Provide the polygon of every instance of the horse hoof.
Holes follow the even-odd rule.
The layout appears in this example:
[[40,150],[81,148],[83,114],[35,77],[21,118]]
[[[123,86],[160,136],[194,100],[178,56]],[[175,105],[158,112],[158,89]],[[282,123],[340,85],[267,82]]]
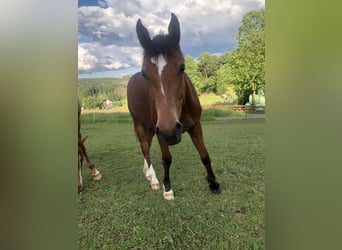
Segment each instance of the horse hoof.
[[97,181],[100,180],[101,180],[102,176],[99,172],[97,175],[93,176],[93,180]]
[[171,190],[167,192],[164,191],[163,196],[165,200],[174,200],[174,194],[172,190]]
[[209,187],[212,193],[215,194],[220,194],[221,193],[221,189],[219,185],[220,184],[214,185],[210,184]]
[[220,188],[218,189],[211,189],[211,192],[214,194],[220,194],[221,193],[221,189]]
[[153,183],[155,184],[150,184],[151,188],[151,189],[155,190],[159,190],[160,188],[159,183]]

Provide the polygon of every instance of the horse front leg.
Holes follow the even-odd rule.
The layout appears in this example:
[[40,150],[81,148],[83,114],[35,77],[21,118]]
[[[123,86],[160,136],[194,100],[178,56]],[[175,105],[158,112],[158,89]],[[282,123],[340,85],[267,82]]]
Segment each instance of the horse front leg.
[[199,153],[202,162],[206,169],[207,174],[206,178],[209,184],[209,187],[212,193],[216,194],[220,194],[221,192],[220,186],[218,182],[217,183],[216,178],[212,169],[210,157],[208,153],[204,143],[203,138],[202,128],[200,123],[197,123],[193,128],[188,131],[191,137],[193,143]]
[[151,162],[148,154],[144,154],[144,166],[143,171],[145,175],[146,179],[150,181],[150,185],[151,189],[155,190],[159,190],[160,189],[159,182],[152,164]]
[[164,180],[163,178],[164,190],[163,195],[164,199],[169,200],[173,200],[174,198],[174,194],[172,188],[171,190],[171,185],[169,175],[169,170],[172,162],[172,158],[169,149],[169,147],[162,142],[158,140],[161,149],[162,155],[162,162],[164,169]]
[[145,128],[144,126],[137,124],[135,124],[135,129],[138,139],[139,140],[141,149],[144,156],[144,164],[143,171],[146,179],[150,181],[150,187],[155,190],[159,190],[160,189],[159,182],[158,180],[150,158],[149,152],[152,140],[154,134],[152,129]]

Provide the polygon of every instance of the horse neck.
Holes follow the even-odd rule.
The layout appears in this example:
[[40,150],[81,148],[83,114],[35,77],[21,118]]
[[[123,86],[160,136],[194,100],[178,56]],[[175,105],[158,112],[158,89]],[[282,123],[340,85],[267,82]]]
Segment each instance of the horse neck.
[[201,107],[197,93],[189,77],[188,77],[185,72],[185,99],[183,105],[183,112],[187,112],[191,114],[190,115],[199,119],[201,112]]
[[186,99],[191,100],[189,101],[194,101],[194,102],[199,104],[199,100],[197,94],[197,93],[190,79],[185,72],[185,84],[186,88],[185,89],[186,93],[185,96],[186,94]]

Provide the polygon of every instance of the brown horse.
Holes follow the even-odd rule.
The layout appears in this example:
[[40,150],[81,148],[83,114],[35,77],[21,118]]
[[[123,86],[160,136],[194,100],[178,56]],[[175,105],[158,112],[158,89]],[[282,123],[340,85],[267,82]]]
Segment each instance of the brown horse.
[[80,121],[81,107],[79,102],[78,105],[78,191],[79,193],[82,189],[83,184],[82,177],[82,168],[84,160],[85,159],[88,164],[88,166],[90,170],[94,180],[99,180],[103,177],[102,176],[91,161],[88,156],[87,153],[84,143],[87,137],[83,138],[83,140],[80,131]]
[[128,107],[133,119],[135,131],[140,143],[141,149],[144,156],[144,172],[147,179],[150,180],[151,189],[159,189],[159,183],[152,165],[149,154],[152,138],[156,133],[162,154],[162,161],[164,169],[164,191],[163,195],[165,199],[170,200],[174,199],[174,195],[171,187],[169,175],[169,170],[171,163],[171,155],[169,150],[169,146],[179,143],[183,132],[188,132],[195,146],[206,169],[209,186],[212,193],[219,194],[221,191],[212,169],[209,155],[203,141],[202,129],[200,121],[201,111],[200,103],[196,92],[189,78],[185,72],[184,59],[179,45],[180,37],[180,26],[177,17],[172,13],[167,35],[163,34],[157,36],[151,39],[148,31],[143,25],[139,19],[136,26],[137,36],[144,50],[143,64],[141,72],[137,73],[130,78],[127,89]]

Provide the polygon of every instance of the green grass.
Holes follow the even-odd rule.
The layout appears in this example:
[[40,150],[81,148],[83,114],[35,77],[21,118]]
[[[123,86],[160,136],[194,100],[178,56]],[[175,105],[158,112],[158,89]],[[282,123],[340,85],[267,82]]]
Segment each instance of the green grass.
[[212,93],[207,93],[205,94],[201,94],[199,97],[201,105],[206,106],[206,105],[210,105],[220,103],[224,103],[224,99],[219,95],[216,95]]
[[90,113],[82,114],[81,119],[81,123],[93,123],[104,122],[123,123],[127,123],[132,121],[131,117],[129,113],[106,113],[96,112],[94,113]]
[[201,121],[213,121],[216,119],[214,118],[221,117],[237,116],[241,116],[244,114],[242,113],[234,112],[233,110],[229,109],[219,109],[212,108],[208,109],[204,109],[202,110]]
[[[176,197],[174,201],[165,201],[162,196],[162,190],[157,191],[149,189],[149,183],[143,175],[143,157],[128,114],[103,114],[102,118],[93,122],[86,114],[81,117],[83,136],[89,136],[86,142],[88,153],[95,165],[104,177],[98,182],[93,181],[86,166],[83,169],[84,190],[78,196],[79,210],[78,214],[79,248],[84,249],[265,249],[265,243],[265,126],[264,119],[256,119],[203,122],[205,142],[211,157],[213,168],[222,188],[222,194],[212,195],[205,180],[205,170],[200,161],[198,155],[187,134],[183,134],[181,143],[171,147],[173,161],[170,171],[171,184]],[[151,158],[159,180],[162,183],[163,169],[161,162],[161,154],[155,137],[151,149]]]

